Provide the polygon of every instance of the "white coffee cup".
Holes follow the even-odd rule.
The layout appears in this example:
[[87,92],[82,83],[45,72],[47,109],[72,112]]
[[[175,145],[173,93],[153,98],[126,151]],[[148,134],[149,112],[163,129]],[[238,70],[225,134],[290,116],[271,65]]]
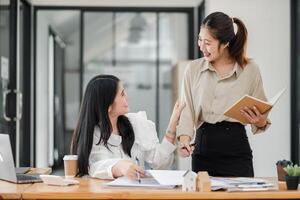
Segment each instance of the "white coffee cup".
[[64,161],[64,167],[65,177],[75,177],[77,173],[77,164],[78,156],[76,155],[65,155],[63,159]]

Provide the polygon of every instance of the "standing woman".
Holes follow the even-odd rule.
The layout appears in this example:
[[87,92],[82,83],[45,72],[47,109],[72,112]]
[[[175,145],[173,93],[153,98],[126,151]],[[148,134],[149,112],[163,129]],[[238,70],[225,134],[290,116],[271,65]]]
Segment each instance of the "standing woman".
[[[237,18],[232,18],[221,12],[214,12],[206,17],[203,21],[201,27],[198,40],[198,44],[204,56],[204,57],[191,62],[185,71],[182,90],[182,97],[186,103],[186,106],[182,113],[177,131],[177,134],[181,147],[178,152],[184,157],[192,155],[192,170],[196,172],[201,171],[208,171],[209,175],[213,176],[254,177],[252,158],[252,151],[250,147],[246,133],[245,126],[234,119],[224,116],[224,111],[239,99],[246,94],[247,94],[266,101],[261,75],[258,66],[253,60],[246,57],[247,29],[241,20]],[[261,114],[256,107],[245,107],[240,111],[244,117],[248,120],[254,134],[264,131],[270,123],[267,118],[267,114]],[[194,150],[190,145],[190,142],[194,135],[196,131],[195,141],[196,145]]]
[[173,163],[175,146],[175,133],[180,114],[185,104],[176,103],[164,138],[160,144],[155,128],[155,124],[147,119],[146,112],[128,113],[129,109],[127,100],[127,96],[122,83],[117,77],[110,75],[98,75],[88,83],[83,100],[77,125],[73,135],[71,147],[71,152],[78,155],[78,176],[82,176],[88,174],[92,177],[104,179],[112,179],[122,176],[126,176],[132,179],[137,179],[139,175],[144,176],[143,163],[146,162],[153,168],[158,169],[165,169],[170,167]]

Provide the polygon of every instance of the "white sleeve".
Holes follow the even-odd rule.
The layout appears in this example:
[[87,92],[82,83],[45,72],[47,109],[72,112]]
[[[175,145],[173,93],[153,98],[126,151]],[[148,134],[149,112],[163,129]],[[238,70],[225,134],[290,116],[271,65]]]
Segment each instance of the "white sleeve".
[[112,168],[117,162],[121,160],[122,159],[107,159],[103,160],[100,160],[96,162],[90,164],[89,169],[89,174],[91,177],[103,179],[114,179],[112,172]]
[[141,111],[137,113],[128,113],[128,117],[133,127],[135,135],[135,142],[139,147],[139,151],[143,151],[144,161],[148,163],[155,169],[165,169],[170,168],[173,163],[174,157],[174,152],[177,147],[164,138],[160,144],[157,134],[155,124],[151,121],[147,119],[146,111]]
[[144,158],[146,162],[150,164],[150,166],[154,169],[168,169],[172,166],[174,159],[174,152],[176,148],[176,146],[171,143],[166,139],[164,138],[161,143],[157,143],[154,149],[149,150],[144,152]]
[[91,177],[103,179],[114,179],[112,172],[112,167],[121,159],[117,157],[115,158],[110,157],[110,151],[102,144],[97,145],[100,136],[100,132],[99,128],[95,127],[94,135],[93,144],[90,155],[89,156],[89,174]]

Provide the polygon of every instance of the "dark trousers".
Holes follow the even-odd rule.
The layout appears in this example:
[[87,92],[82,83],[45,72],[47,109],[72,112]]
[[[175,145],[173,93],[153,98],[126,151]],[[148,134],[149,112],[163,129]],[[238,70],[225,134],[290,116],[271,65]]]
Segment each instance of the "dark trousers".
[[199,171],[208,171],[209,176],[245,177],[254,177],[252,158],[252,151],[249,144],[248,139],[245,128],[242,124],[238,123],[230,122],[223,121],[215,124],[204,123],[197,131],[195,141],[196,144],[194,152],[192,155],[192,170],[197,173]]

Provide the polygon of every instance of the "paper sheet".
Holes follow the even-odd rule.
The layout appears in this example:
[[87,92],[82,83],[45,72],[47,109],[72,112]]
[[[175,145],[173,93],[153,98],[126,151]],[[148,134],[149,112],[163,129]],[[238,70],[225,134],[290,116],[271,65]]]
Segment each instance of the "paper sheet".
[[131,180],[126,177],[122,177],[115,179],[115,180],[105,184],[106,186],[123,187],[143,187],[156,188],[171,189],[175,187],[177,185],[161,185],[153,178],[142,178],[140,183],[136,180]]
[[141,183],[140,183],[136,180],[131,180],[126,177],[122,177],[118,178],[113,181],[106,184],[107,186],[126,187],[145,187],[166,188],[173,188],[178,185],[182,185],[183,178],[183,174],[187,171],[177,170],[147,170],[146,173],[149,177],[145,178],[141,178]]
[[159,184],[164,185],[182,185],[183,181],[183,176],[186,171],[184,170],[147,170],[147,172],[153,176],[159,183]]

